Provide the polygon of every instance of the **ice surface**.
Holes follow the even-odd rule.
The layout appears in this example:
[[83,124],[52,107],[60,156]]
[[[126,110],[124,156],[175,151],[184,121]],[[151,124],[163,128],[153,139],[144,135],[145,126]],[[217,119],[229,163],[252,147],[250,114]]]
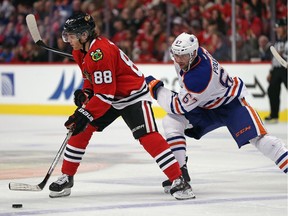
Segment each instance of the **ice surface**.
[[[166,179],[164,175],[153,160],[132,136],[128,128],[120,118],[103,132],[94,134],[75,179],[75,184],[69,197],[53,199],[49,198],[49,184],[60,175],[61,160],[43,191],[37,192],[10,191],[8,187],[9,182],[17,182],[37,185],[42,181],[66,135],[66,131],[63,124],[67,117],[0,115],[0,209],[0,216],[19,215],[48,215],[71,216],[77,215],[130,216],[192,216],[287,216],[287,175],[283,174],[275,164],[250,145],[244,146],[240,151],[226,128],[220,128],[205,136],[199,141],[187,139],[188,168],[192,179],[193,190],[197,199],[185,201],[179,201],[164,193],[160,183]],[[274,125],[265,125],[271,134],[280,138],[287,144],[287,124],[281,123]],[[21,203],[24,207],[18,209],[12,208],[12,203]],[[162,133],[161,120],[157,120],[160,131]]]

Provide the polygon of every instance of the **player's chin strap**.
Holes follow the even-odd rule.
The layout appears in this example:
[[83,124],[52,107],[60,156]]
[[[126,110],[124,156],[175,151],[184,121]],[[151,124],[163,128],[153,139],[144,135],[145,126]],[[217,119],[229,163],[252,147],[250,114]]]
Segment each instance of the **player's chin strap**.
[[89,36],[85,42],[83,44],[80,40],[80,38],[78,39],[80,44],[82,44],[83,48],[81,51],[84,53],[85,56],[87,52],[85,49],[87,47],[85,47],[88,42],[89,42],[89,46],[93,40],[93,37]]
[[186,69],[181,69],[185,72],[189,71],[191,67],[193,64],[193,63],[198,56],[197,53],[197,51],[194,51],[193,55],[190,54],[190,58]]

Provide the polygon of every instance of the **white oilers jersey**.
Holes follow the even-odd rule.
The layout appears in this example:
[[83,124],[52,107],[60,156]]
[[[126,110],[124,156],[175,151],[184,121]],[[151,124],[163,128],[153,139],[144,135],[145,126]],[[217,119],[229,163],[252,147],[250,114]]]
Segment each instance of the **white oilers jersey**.
[[232,78],[218,62],[203,48],[199,46],[198,55],[191,66],[190,70],[186,72],[182,71],[176,62],[175,67],[178,77],[179,84],[181,88],[179,93],[172,92],[164,87],[162,87],[158,90],[157,95],[159,105],[165,109],[169,113],[180,114],[184,114],[192,110],[198,106],[207,109],[213,109],[229,103],[235,98],[240,98],[244,97],[248,94],[245,85],[241,79],[237,77]]

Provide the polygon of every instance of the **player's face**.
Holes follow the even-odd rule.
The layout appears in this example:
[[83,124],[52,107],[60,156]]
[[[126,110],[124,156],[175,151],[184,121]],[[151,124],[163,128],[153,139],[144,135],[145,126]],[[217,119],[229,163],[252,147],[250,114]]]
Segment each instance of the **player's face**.
[[280,27],[276,27],[275,29],[277,36],[278,39],[282,39],[284,35],[285,37],[287,30],[288,29],[284,26],[278,26]]
[[181,69],[185,69],[188,68],[190,57],[190,55],[188,54],[180,55],[174,54],[174,58],[175,62],[179,65]]
[[79,49],[83,48],[83,46],[79,41],[79,39],[77,35],[75,34],[68,34],[68,41],[74,50],[81,50]]
[[61,36],[66,39],[63,39],[63,40],[71,45],[74,50],[79,50],[84,47],[83,46],[79,41],[79,39],[78,35],[77,35],[73,33],[66,33],[65,36]]

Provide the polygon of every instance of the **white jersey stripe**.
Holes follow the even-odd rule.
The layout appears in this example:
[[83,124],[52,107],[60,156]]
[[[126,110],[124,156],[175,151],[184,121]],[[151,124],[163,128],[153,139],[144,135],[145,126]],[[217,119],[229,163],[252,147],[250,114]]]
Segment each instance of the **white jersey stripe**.
[[147,132],[148,133],[152,132],[151,131],[148,123],[147,113],[146,112],[145,102],[142,102],[142,110],[144,111],[143,116],[144,114],[144,119]]
[[68,148],[75,151],[85,153],[85,149],[82,149],[74,147],[69,144],[67,144],[66,148]]
[[81,161],[82,160],[78,160],[66,157],[67,156],[64,156],[64,160],[74,163],[80,163]]
[[144,112],[143,114],[146,128],[147,132],[148,133],[152,132],[156,130],[153,117],[152,116],[152,112],[150,107],[147,101],[142,101],[142,107]]
[[166,150],[162,152],[153,159],[157,160],[165,154],[171,151],[170,149],[166,149]]

